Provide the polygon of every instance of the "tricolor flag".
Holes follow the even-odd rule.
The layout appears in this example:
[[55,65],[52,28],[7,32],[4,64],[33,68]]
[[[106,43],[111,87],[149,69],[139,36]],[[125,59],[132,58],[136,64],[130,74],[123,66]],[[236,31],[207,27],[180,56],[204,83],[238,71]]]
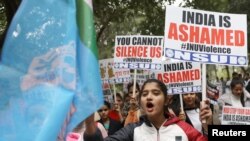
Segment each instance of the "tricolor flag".
[[78,108],[79,106],[79,111],[75,112],[69,125],[68,131],[71,131],[78,122],[79,124],[79,117],[83,117],[82,119],[86,118],[86,115],[93,113],[103,105],[102,84],[99,69],[99,65],[97,48],[96,43],[96,36],[94,24],[94,17],[93,13],[92,0],[76,0],[76,6],[77,26],[78,30],[77,31],[79,36],[77,36],[77,60],[78,70],[79,74],[80,88],[77,94],[77,97],[74,102]]
[[92,1],[76,0],[41,0],[37,1],[31,0],[23,0],[11,23],[4,43],[0,67],[0,141],[54,141],[64,139],[67,133],[71,131],[76,125],[100,107],[103,103],[103,99],[96,47],[95,32],[93,21]]

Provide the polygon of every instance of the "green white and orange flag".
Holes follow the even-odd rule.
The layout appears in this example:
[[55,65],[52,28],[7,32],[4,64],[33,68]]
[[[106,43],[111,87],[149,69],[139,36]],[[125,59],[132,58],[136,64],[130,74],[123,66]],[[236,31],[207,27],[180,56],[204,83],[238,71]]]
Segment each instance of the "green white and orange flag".
[[[101,83],[99,68],[99,64],[98,57],[96,42],[96,34],[94,24],[94,17],[93,13],[92,0],[76,0],[77,27],[78,27],[79,36],[77,36],[78,43],[77,44],[77,59],[79,76],[80,84],[81,84],[80,89],[80,93],[79,98],[76,98],[76,104],[81,108],[81,112],[76,112],[75,116],[72,117],[72,121],[69,125],[69,132],[78,122],[79,124],[79,119],[74,119],[77,118],[82,117],[81,119],[85,118],[92,113],[102,106],[103,102],[103,97]],[[84,97],[84,100],[81,98]],[[79,116],[76,115],[79,114]]]

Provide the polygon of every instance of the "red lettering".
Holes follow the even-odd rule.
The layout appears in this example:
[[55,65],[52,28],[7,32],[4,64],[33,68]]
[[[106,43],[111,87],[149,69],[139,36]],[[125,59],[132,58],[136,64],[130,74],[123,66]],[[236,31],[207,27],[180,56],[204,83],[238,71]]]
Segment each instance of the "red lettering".
[[250,115],[250,109],[245,109],[245,115]]
[[237,114],[244,114],[244,109],[237,109]]
[[233,41],[232,40],[233,38],[232,33],[233,35],[233,30],[226,30],[226,38],[225,36],[226,40],[226,44],[230,46],[233,46]]
[[168,39],[171,39],[178,40],[178,35],[177,28],[177,24],[175,23],[170,23],[168,35]]
[[156,54],[154,55],[158,58],[160,58],[162,55],[162,48],[161,47],[157,47],[156,50]]
[[201,77],[199,69],[195,69],[194,72],[194,77],[195,79],[193,80],[199,80]]
[[121,48],[122,47],[118,46],[116,48],[116,57],[120,57],[121,55],[121,51],[120,53]]
[[170,23],[167,37],[170,39],[175,40],[179,40],[183,42],[189,42],[205,44],[209,44],[225,46],[236,46],[241,47],[245,45],[245,34],[244,32],[240,30],[220,29],[203,27],[190,25],[183,24],[177,25],[177,23]]
[[170,81],[171,82],[176,82],[176,80],[175,73],[169,73]]
[[209,33],[209,29],[204,27],[205,28],[202,28],[201,36],[200,43],[210,44],[210,38]]
[[236,114],[237,109],[233,108],[225,107],[223,111],[223,113],[230,114]]
[[162,74],[160,73],[158,74],[157,75],[157,79],[163,82],[164,84],[165,82],[163,80]]
[[155,49],[156,48],[152,47],[150,49],[150,56],[152,59],[155,55]]
[[131,51],[131,55],[130,53],[128,57],[132,57],[130,56],[136,57],[137,47],[129,47]]
[[117,48],[116,46],[116,51],[115,53],[116,57],[147,57],[147,49],[148,47],[147,46],[143,47],[145,46],[128,46],[130,47],[122,46],[124,47],[119,46]]
[[224,30],[222,29],[211,29],[211,33],[212,35],[211,40],[211,44],[222,45],[224,45]]
[[122,47],[122,56],[120,57],[127,57],[126,54],[127,47]]
[[190,80],[189,76],[190,76],[188,71],[182,71],[182,73],[183,81],[187,81]]
[[244,33],[243,31],[235,30],[235,36],[234,34],[235,38],[235,46],[244,46],[245,42]]
[[164,73],[164,81],[162,82],[167,83],[171,82],[170,81],[168,77],[168,73]]
[[229,113],[229,108],[225,107],[223,110],[223,113]]
[[195,80],[194,74],[194,70],[190,70],[190,72],[189,70],[190,80]]
[[184,42],[188,41],[188,33],[187,35],[188,26],[184,24],[181,24],[179,27],[180,33],[182,34],[179,35],[179,39]]
[[138,52],[137,50],[138,54],[137,52],[138,57],[142,57],[143,55],[143,49],[140,45],[140,47],[138,47]]
[[201,28],[198,27],[190,26],[190,42],[194,42],[199,43],[199,34],[200,30],[199,29]]
[[144,48],[143,53],[143,57],[147,57],[147,53],[148,47],[144,47],[143,50]]
[[176,82],[182,82],[182,76],[180,72],[177,72],[176,77]]

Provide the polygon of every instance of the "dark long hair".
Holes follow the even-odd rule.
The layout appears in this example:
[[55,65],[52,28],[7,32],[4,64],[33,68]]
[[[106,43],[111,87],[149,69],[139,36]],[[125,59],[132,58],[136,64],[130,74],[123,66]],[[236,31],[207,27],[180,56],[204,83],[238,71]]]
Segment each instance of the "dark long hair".
[[[142,93],[144,89],[146,84],[151,83],[157,83],[158,86],[163,93],[164,95],[165,100],[166,102],[167,92],[167,88],[165,84],[161,81],[157,79],[149,79],[145,81],[142,86],[139,94],[139,104],[140,102],[140,98],[141,100]],[[163,105],[165,106],[163,107],[165,112],[168,113],[168,106],[167,105]],[[167,115],[168,114],[164,115],[167,116]]]
[[158,85],[160,89],[163,93],[166,98],[167,94],[167,88],[165,84],[161,81],[157,79],[149,79],[147,80],[143,83],[143,84],[141,88],[141,90],[139,94],[139,99],[141,97],[142,93],[142,92],[144,89],[146,84],[150,83],[154,83],[153,82],[158,84]]
[[231,92],[232,90],[235,86],[239,84],[242,85],[243,89],[243,91],[240,97],[240,100],[243,107],[245,107],[244,96],[244,84],[242,80],[240,79],[232,79],[230,86],[231,88]]
[[[196,98],[195,101],[195,108],[200,108],[201,96],[203,94],[199,93],[195,93]],[[191,108],[187,107],[183,99],[183,106],[184,110],[187,110]],[[184,93],[184,95],[185,95],[185,94]]]
[[170,108],[171,108],[176,116],[179,116],[180,110],[180,106],[181,108],[180,103],[180,99],[178,94],[174,94],[172,98],[171,104],[169,101],[168,106]]

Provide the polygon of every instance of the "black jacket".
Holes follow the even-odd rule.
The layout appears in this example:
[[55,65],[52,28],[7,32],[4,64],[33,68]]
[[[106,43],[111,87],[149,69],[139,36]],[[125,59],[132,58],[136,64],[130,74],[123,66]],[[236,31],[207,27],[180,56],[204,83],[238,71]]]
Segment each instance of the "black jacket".
[[[122,123],[121,123],[118,121],[114,120],[110,118],[109,119],[110,123],[109,124],[108,135],[112,135],[113,134],[117,131],[121,129],[123,127]],[[104,127],[104,124],[102,120],[97,121],[100,122]]]

